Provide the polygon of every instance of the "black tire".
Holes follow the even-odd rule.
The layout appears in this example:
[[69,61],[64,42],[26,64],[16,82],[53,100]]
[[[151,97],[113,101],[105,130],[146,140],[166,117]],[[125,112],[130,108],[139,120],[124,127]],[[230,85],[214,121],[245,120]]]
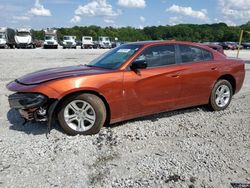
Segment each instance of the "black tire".
[[[233,94],[233,90],[232,86],[230,82],[226,80],[220,80],[216,82],[212,90],[210,97],[209,104],[209,108],[213,111],[218,111],[226,109],[229,105],[231,101]],[[226,102],[225,106],[219,106],[216,102],[216,96],[217,98],[216,92],[219,87],[223,86],[223,85],[228,87],[229,89],[229,99],[227,103]]]
[[[85,135],[90,135],[97,134],[103,126],[105,122],[107,114],[106,113],[106,109],[105,105],[101,99],[97,96],[92,94],[84,93],[85,94],[80,94],[72,96],[63,101],[61,105],[61,109],[59,109],[58,115],[58,119],[61,126],[67,134],[72,135],[78,135],[76,134]],[[64,111],[68,104],[75,100],[80,100],[89,103],[92,107],[94,109],[96,117],[95,121],[93,125],[89,130],[85,131],[78,131],[71,128],[66,122],[64,118]]]

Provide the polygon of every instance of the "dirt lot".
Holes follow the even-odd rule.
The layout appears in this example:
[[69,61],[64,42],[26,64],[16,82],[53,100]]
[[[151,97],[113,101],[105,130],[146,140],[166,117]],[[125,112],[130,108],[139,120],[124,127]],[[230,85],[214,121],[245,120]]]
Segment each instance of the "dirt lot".
[[[50,50],[36,49],[34,50],[0,50],[0,158],[0,187],[187,187],[230,187],[230,183],[250,183],[250,64],[246,64],[246,79],[242,91],[235,95],[229,108],[221,112],[210,112],[204,107],[198,107],[159,114],[117,124],[109,128],[103,128],[100,134],[93,136],[80,136],[70,137],[64,134],[57,124],[47,139],[45,135],[47,126],[40,123],[34,124],[30,123],[23,125],[22,120],[15,111],[9,109],[6,96],[11,93],[6,90],[5,85],[12,80],[29,72],[45,68],[87,63],[91,59],[105,51],[101,50]],[[246,60],[250,60],[250,51],[243,51],[240,56]],[[227,52],[230,56],[234,56],[236,52]]]

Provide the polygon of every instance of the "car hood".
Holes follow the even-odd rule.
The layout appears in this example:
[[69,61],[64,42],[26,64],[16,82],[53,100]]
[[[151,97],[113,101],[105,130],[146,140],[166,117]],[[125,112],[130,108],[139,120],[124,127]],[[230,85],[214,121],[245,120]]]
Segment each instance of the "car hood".
[[26,85],[35,85],[53,80],[69,77],[83,76],[87,75],[100,74],[112,71],[108,69],[97,68],[95,67],[90,67],[82,65],[80,65],[78,66],[63,67],[46,69],[43,70],[28,74],[16,80],[18,83]]

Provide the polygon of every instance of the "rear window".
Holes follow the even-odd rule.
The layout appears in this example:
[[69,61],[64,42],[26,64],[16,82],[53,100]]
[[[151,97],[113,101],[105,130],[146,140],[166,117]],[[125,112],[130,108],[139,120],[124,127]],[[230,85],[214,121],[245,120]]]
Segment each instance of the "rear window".
[[212,53],[206,50],[196,47],[188,45],[179,45],[180,52],[182,63],[194,62],[203,61],[208,61],[213,59]]

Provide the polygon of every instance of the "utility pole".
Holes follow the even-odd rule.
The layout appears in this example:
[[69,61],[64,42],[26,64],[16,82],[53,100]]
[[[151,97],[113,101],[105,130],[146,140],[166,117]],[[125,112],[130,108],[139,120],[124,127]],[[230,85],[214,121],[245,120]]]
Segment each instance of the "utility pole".
[[239,43],[238,48],[237,54],[237,58],[239,58],[240,47],[242,42],[243,34],[244,30],[241,30]]

